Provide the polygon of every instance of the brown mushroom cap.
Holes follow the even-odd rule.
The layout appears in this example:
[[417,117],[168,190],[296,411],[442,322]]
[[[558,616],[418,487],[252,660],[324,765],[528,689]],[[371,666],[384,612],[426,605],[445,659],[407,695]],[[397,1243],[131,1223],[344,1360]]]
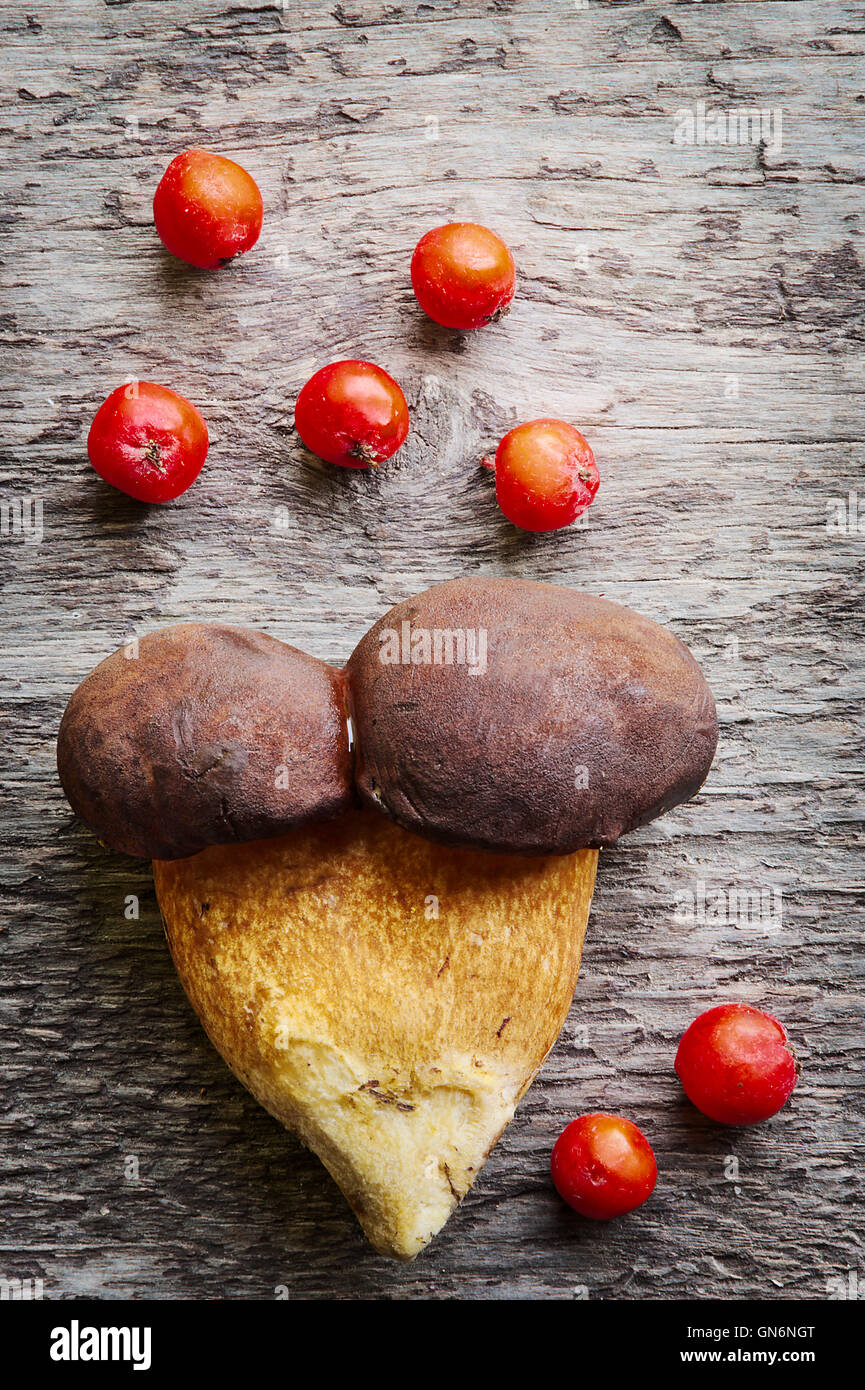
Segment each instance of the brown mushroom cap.
[[[224,625],[184,624],[143,637],[134,655],[118,650],[81,683],[68,704],[58,737],[58,766],[64,790],[75,812],[113,849],[160,859],[184,858],[210,845],[267,838],[343,812],[360,798],[426,838],[507,853],[556,854],[608,844],[696,793],[707,775],[717,743],[717,722],[712,694],[691,654],[668,630],[617,604],[553,586],[513,579],[466,579],[440,585],[392,609],[361,639],[343,673],[262,633]],[[349,747],[348,708],[353,718],[356,748]]]
[[58,735],[58,769],[65,793],[75,812],[108,846],[131,854],[161,859],[183,858],[211,845],[271,837],[308,822],[334,816],[354,803],[343,679],[339,671],[263,633],[224,625],[182,624],[141,638],[134,656],[117,651],[98,666],[71,695]]
[[546,584],[512,579],[480,578],[446,582],[396,606],[363,637],[347,664],[357,743],[355,780],[363,800],[388,812],[401,826],[446,843],[524,854],[556,854],[605,845],[695,794],[707,776],[717,744],[717,720],[712,694],[688,649],[667,629],[615,603]]

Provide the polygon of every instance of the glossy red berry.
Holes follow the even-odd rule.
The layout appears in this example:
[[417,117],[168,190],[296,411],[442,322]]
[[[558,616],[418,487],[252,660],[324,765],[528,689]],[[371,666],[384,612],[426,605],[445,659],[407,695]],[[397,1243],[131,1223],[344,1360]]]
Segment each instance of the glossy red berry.
[[168,166],[156,190],[153,204],[154,220],[160,238],[172,254],[201,269],[214,268],[249,250],[257,241],[262,227],[263,207],[261,194],[252,176],[237,163],[221,155],[200,149],[190,149],[175,157]]
[[381,368],[366,361],[346,360],[331,364],[319,370],[302,388],[295,407],[295,425],[306,447],[325,461],[345,467],[362,468],[378,464],[391,457],[405,441],[409,427],[408,408],[399,384]]
[[94,468],[108,483],[140,501],[159,503],[170,501],[186,491],[201,471],[208,449],[209,440],[207,426],[199,411],[182,396],[160,385],[142,381],[117,388],[100,407],[92,423],[88,437],[88,454]]
[[582,434],[570,425],[558,419],[542,418],[518,426],[505,435],[498,447],[495,458],[496,496],[502,512],[514,524],[526,530],[541,532],[555,530],[569,525],[589,507],[599,487],[599,475],[592,451]]
[[656,1161],[650,1145],[640,1130],[626,1118],[604,1113],[590,1113],[577,1118],[566,1127],[555,1143],[551,1160],[551,1171],[553,1182],[560,1196],[581,1215],[598,1220],[604,1220],[625,1214],[645,1202],[655,1187],[657,1175]]
[[515,271],[513,258],[506,244],[488,228],[472,223],[452,223],[431,230],[420,239],[413,254],[411,265],[412,285],[419,304],[430,317],[445,327],[464,330],[477,329],[499,317],[506,311],[514,295]]
[[749,1005],[737,1003],[717,1006],[700,1015],[689,1027],[683,1036],[677,1052],[675,1067],[687,1096],[709,1118],[728,1125],[746,1125],[758,1123],[774,1115],[788,1100],[796,1084],[798,1073],[796,1058],[789,1046],[784,1028],[773,1016]]

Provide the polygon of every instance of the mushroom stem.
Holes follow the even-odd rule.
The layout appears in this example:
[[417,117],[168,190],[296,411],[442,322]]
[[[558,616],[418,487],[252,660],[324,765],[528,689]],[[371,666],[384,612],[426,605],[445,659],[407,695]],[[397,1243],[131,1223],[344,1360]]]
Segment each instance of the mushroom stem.
[[317,1153],[342,1189],[374,1247],[390,1257],[411,1260],[432,1239],[468,1190],[552,1046],[566,1018],[577,977],[596,871],[596,850],[532,860],[439,846],[398,827],[374,811],[362,811],[273,840],[211,848],[190,859],[153,863],[156,888],[172,953],[184,987],[214,1044],[261,1103]]

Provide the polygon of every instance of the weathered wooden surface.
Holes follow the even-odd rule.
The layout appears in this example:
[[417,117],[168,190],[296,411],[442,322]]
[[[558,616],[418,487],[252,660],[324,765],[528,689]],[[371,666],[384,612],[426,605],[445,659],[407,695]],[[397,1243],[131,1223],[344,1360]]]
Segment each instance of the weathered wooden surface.
[[[43,499],[43,543],[4,536],[5,811],[1,1275],[44,1278],[45,1296],[272,1297],[449,1298],[824,1297],[853,1270],[862,1278],[861,706],[863,533],[826,531],[827,507],[860,487],[863,306],[862,227],[865,15],[861,3],[574,6],[559,0],[255,4],[2,3],[3,499]],[[204,1038],[171,969],[146,868],[104,852],[70,816],[53,773],[53,738],[66,697],[88,668],[130,634],[189,617],[254,624],[337,662],[388,604],[445,576],[482,572],[531,576],[604,592],[671,624],[701,658],[718,697],[722,734],[717,764],[701,797],[603,856],[581,980],[564,1035],[461,1211],[416,1265],[397,1268],[371,1253],[324,1171],[235,1082]],[[714,1128],[683,1102],[671,1065],[679,1032],[700,1008],[725,997],[758,1002],[785,1019],[805,1066],[790,1109],[750,1133]],[[88,420],[110,387],[138,375],[177,387],[204,408],[214,440],[204,476],[177,505],[149,511],[101,485],[85,461]],[[268,214],[261,244],[243,263],[211,276],[190,271],[164,254],[150,224],[151,191],[171,155],[196,142],[239,156],[261,182]],[[510,422],[558,413],[583,427],[596,449],[603,482],[587,528],[533,540],[502,522],[477,460]],[[347,475],[310,461],[291,432],[293,398],[312,367],[347,354],[380,360],[406,387],[414,431],[398,459],[372,476]],[[515,310],[503,324],[466,340],[438,330],[416,311],[406,275],[411,246],[427,226],[462,215],[492,224],[512,243],[521,273]],[[586,1225],[559,1204],[546,1178],[550,1144],[569,1116],[592,1107],[626,1112],[646,1128],[662,1173],[652,1204],[609,1228]],[[676,110],[780,106],[783,147],[675,145]],[[679,921],[700,886],[782,892],[781,922]],[[140,920],[124,919],[127,895],[140,898]]]

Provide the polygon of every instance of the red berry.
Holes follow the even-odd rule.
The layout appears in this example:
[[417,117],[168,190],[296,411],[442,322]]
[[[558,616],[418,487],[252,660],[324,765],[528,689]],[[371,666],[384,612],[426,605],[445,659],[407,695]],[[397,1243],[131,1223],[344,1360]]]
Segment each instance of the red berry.
[[797,1060],[788,1045],[785,1029],[773,1016],[751,1006],[737,1003],[717,1006],[703,1013],[687,1029],[678,1048],[675,1067],[687,1096],[708,1117],[727,1125],[747,1125],[761,1122],[778,1112],[789,1098],[796,1084],[798,1073]]
[[541,418],[518,426],[505,435],[498,447],[495,460],[496,490],[497,501],[504,515],[517,526],[530,531],[541,532],[559,529],[570,524],[589,507],[599,487],[599,475],[592,451],[584,437],[570,425],[557,419]]
[[209,442],[207,426],[199,411],[182,396],[160,385],[142,381],[117,388],[100,407],[92,423],[88,438],[88,453],[93,467],[108,483],[141,501],[162,503],[177,498],[195,481],[205,461]]
[[451,223],[425,233],[416,246],[411,263],[411,278],[415,294],[421,307],[432,319],[448,328],[467,330],[479,328],[503,314],[514,297],[515,273],[513,257],[505,243],[489,229],[473,223]]
[[626,1118],[603,1113],[591,1113],[579,1117],[569,1124],[556,1141],[551,1158],[552,1180],[560,1196],[581,1215],[603,1221],[627,1213],[645,1202],[655,1187],[657,1175],[656,1161],[650,1145],[640,1130]]
[[254,246],[260,234],[263,215],[262,197],[254,179],[240,165],[222,155],[199,149],[189,149],[171,161],[156,190],[153,206],[155,224],[160,238],[172,254],[197,267],[205,269],[217,267]]
[[331,364],[319,370],[302,388],[295,407],[295,425],[306,447],[327,462],[350,468],[363,468],[380,463],[393,455],[405,441],[409,427],[408,407],[398,383],[378,366],[365,361],[346,360]]

